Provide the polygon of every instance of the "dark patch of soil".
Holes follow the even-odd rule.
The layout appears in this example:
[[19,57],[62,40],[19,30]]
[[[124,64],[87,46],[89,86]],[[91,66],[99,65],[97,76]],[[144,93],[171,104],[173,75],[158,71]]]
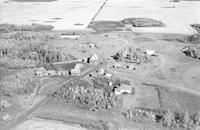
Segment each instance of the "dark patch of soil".
[[81,23],[76,23],[73,25],[80,26],[85,25]]
[[90,23],[88,27],[89,28],[91,28],[95,30],[95,31],[102,32],[117,31],[122,31],[121,27],[122,28],[126,26],[122,23],[117,21],[95,21],[91,23]]
[[51,18],[54,20],[61,20],[63,18]]
[[46,23],[53,23],[57,21],[55,21],[43,21]]
[[127,18],[121,21],[123,22],[121,23],[125,24],[129,24],[135,27],[162,27],[166,25],[160,21],[152,19],[146,18]]

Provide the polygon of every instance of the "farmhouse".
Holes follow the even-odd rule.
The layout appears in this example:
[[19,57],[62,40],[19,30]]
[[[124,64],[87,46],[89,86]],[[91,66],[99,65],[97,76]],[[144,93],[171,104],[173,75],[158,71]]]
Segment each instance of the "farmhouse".
[[70,72],[72,76],[80,76],[81,74],[81,69],[83,66],[83,64],[76,64],[74,68],[73,69],[72,68]]

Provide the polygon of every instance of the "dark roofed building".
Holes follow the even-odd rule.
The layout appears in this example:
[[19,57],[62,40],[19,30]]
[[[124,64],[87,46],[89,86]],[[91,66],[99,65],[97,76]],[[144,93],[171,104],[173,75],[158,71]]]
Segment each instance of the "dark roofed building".
[[45,75],[56,75],[56,68],[51,64],[45,63],[43,66],[47,71]]
[[56,70],[56,69],[52,64],[46,63],[43,65],[44,67],[47,71],[52,70]]

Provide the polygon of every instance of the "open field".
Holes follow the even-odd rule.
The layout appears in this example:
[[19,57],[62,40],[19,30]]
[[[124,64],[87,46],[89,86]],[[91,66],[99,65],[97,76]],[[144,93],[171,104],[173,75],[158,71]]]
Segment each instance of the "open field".
[[69,130],[67,129],[72,130],[86,130],[86,129],[79,127],[75,125],[68,125],[61,122],[52,121],[48,120],[50,121],[39,119],[32,119],[34,120],[29,120],[25,122],[16,128],[15,130],[42,130],[46,129],[51,130],[49,129],[54,130]]
[[119,1],[113,0],[108,0],[107,4],[105,6],[96,18],[95,21],[100,21],[104,20],[113,21],[119,21],[124,19],[125,18],[129,18],[133,17],[138,18],[149,18],[153,19],[158,20],[166,24],[166,27],[156,27],[132,28],[133,31],[138,32],[142,32],[161,33],[166,33],[187,34],[192,34],[196,32],[188,25],[195,23],[199,23],[200,21],[200,14],[197,12],[200,12],[200,3],[197,1],[189,1],[171,2],[168,0],[147,0],[149,1],[143,0],[117,0]]
[[6,2],[1,1],[0,8],[0,15],[1,19],[0,20],[0,24],[4,23],[25,24],[39,23],[44,24],[49,24],[53,25],[56,29],[85,29],[102,4],[103,4],[104,0],[88,0],[84,1],[78,0],[66,0],[48,1],[48,2],[43,0],[43,1],[34,2],[28,1],[21,2],[9,0]]

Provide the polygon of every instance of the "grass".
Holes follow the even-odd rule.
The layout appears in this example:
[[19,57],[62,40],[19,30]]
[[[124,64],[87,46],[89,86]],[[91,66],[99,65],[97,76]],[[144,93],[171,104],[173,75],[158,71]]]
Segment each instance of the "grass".
[[8,77],[3,79],[2,81],[1,79],[0,86],[0,97],[3,96],[8,96],[10,97],[18,95],[30,94],[34,92],[35,88],[36,88],[40,87],[41,83],[41,80],[39,78],[30,76],[19,75],[15,75],[15,76]]

